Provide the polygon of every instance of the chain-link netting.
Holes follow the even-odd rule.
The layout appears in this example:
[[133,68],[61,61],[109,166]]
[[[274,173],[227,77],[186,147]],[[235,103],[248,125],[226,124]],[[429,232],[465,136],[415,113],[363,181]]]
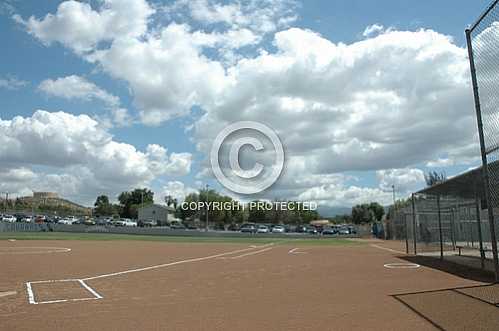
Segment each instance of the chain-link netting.
[[[491,4],[467,33],[471,64],[474,91],[477,108],[477,115],[482,148],[482,157],[486,161],[488,177],[488,203],[489,215],[494,214],[499,206],[499,1],[495,0]],[[497,242],[492,235],[492,245],[495,252],[496,277],[499,281],[499,264],[497,258]],[[490,220],[491,235],[495,231],[495,237],[499,238],[498,219]]]
[[394,214],[393,219],[394,239],[407,240],[408,254],[415,254],[427,253],[437,255],[452,251],[456,253],[461,252],[467,255],[480,257],[483,251],[486,258],[491,258],[491,236],[487,212],[481,208],[481,203],[474,200],[451,196],[426,194],[415,194],[413,199],[408,200],[405,206],[400,206]]

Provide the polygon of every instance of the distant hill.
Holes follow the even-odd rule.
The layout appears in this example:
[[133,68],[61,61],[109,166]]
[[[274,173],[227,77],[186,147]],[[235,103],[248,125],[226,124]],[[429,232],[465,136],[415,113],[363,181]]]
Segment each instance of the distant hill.
[[323,217],[333,217],[339,215],[350,215],[352,210],[351,207],[335,207],[319,206],[318,209],[319,214]]

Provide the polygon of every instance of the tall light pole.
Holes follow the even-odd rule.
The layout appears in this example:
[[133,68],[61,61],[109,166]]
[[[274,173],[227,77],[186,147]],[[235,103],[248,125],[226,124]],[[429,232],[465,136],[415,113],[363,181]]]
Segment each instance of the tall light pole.
[[208,226],[209,218],[208,214],[209,210],[208,205],[209,195],[208,197],[209,191],[209,186],[207,183],[205,187],[206,191],[206,218],[205,223],[206,221],[205,227],[205,231],[208,232]]
[[395,209],[396,200],[395,189],[395,185],[392,185],[393,201],[394,207]]

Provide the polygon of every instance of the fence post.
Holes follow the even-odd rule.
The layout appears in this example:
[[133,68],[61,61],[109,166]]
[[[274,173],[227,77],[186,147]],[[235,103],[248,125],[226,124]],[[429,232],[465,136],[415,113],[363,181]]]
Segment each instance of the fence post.
[[[497,247],[497,243],[493,211],[493,205],[491,204],[490,191],[490,183],[489,179],[487,155],[483,130],[483,124],[481,111],[480,98],[478,87],[478,83],[476,75],[476,70],[472,45],[471,29],[466,29],[466,35],[472,82],[474,97],[477,120],[479,138],[481,151],[482,163],[482,175],[486,201],[487,202],[488,216],[490,231],[494,265],[495,269],[495,281],[499,283],[499,263]],[[492,5],[489,10],[493,9]]]
[[403,215],[404,219],[405,231],[405,236],[406,250],[406,254],[409,254],[409,245],[408,238],[409,234],[408,227],[407,219],[407,215],[404,211]]
[[481,260],[481,268],[484,269],[485,251],[484,253],[483,246],[483,240],[481,228],[481,214],[480,201],[477,193],[475,189],[475,202],[476,212],[478,231],[479,241],[479,245]]
[[437,195],[437,204],[438,220],[439,232],[440,250],[440,259],[443,260],[443,238],[442,229],[441,214],[440,199],[440,195]]

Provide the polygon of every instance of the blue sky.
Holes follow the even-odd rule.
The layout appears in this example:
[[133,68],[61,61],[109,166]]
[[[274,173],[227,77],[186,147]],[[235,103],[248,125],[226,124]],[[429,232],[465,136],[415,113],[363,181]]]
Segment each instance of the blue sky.
[[[294,179],[286,178],[260,197],[314,200],[329,206],[347,206],[373,198],[388,203],[389,195],[383,194],[392,183],[399,187],[399,196],[423,186],[422,172],[434,169],[453,175],[479,164],[470,91],[466,69],[464,29],[475,20],[489,1],[352,1],[317,1],[257,0],[247,9],[244,3],[208,1],[147,2],[126,0],[135,5],[128,12],[114,2],[90,1],[88,6],[69,6],[63,16],[60,1],[2,1],[0,21],[0,34],[3,44],[0,68],[0,117],[8,134],[0,140],[15,141],[24,146],[19,153],[0,149],[0,168],[9,175],[0,188],[22,196],[32,189],[57,190],[69,198],[88,204],[101,192],[114,196],[122,190],[143,185],[151,187],[159,198],[168,192],[181,196],[206,183],[223,190],[210,174],[206,162],[208,147],[215,134],[212,129],[238,119],[262,119],[288,141],[288,172]],[[349,123],[321,127],[311,118],[306,132],[300,131],[294,114],[282,113],[281,121],[273,122],[274,110],[267,105],[287,100],[302,100],[306,107],[323,107],[331,112],[322,121]],[[353,95],[326,96],[320,93],[296,91],[292,85],[301,80],[316,84],[322,76],[330,86],[355,84]],[[135,147],[137,162],[125,161],[119,157],[96,155],[110,152],[103,146],[111,141]],[[64,149],[60,162],[56,151],[46,150],[37,160],[25,145],[46,147],[54,144],[46,135],[51,129],[60,132],[55,145]],[[278,74],[266,67],[262,49],[284,65],[286,59],[295,64]],[[155,56],[148,62],[120,58],[121,54],[142,47]],[[380,61],[378,73],[394,76],[377,86],[368,84],[378,63],[369,54],[383,60],[383,53],[394,62]],[[108,24],[106,11],[113,12],[129,24],[108,33],[109,27],[99,30],[96,26]],[[99,126],[79,133],[67,123],[79,124],[82,115],[87,115]],[[305,145],[314,126],[325,135],[309,142],[314,147],[308,150],[291,138],[296,131]],[[111,174],[115,168],[117,185],[102,182],[95,172],[109,165]],[[86,15],[99,15],[94,24],[73,22],[68,13],[81,11]],[[47,121],[60,123],[40,134],[37,124],[43,116],[34,114],[39,109],[47,111]],[[149,145],[159,145],[167,151],[161,155],[162,169],[156,169],[154,152],[147,154]],[[154,75],[157,69],[161,86],[148,87],[150,83],[141,76],[142,72]],[[419,120],[423,124],[411,126],[406,132],[392,132],[391,128]],[[119,123],[113,116],[115,109],[126,110],[127,120]],[[256,90],[268,82],[267,90],[275,88],[280,99]],[[305,62],[306,57],[328,62],[327,69]],[[444,126],[454,119],[455,127],[448,127],[448,132],[435,132],[436,122]],[[435,82],[434,73],[445,69],[449,79]],[[426,52],[437,54],[413,64],[410,60]],[[84,144],[81,140],[95,134],[107,137]],[[255,86],[255,96],[239,95],[248,86]],[[72,116],[58,122],[52,117],[56,111]],[[361,124],[371,118],[373,133],[361,129]],[[31,120],[18,127],[11,120],[17,116]],[[423,135],[434,132],[432,139],[418,141],[417,132]],[[428,29],[439,36],[417,33],[418,29]],[[186,60],[176,64],[167,52]],[[366,158],[360,153],[348,154],[355,148],[366,151]],[[432,122],[430,107],[440,113]],[[296,180],[297,175],[311,178],[305,183]],[[251,16],[256,7],[266,15]],[[378,26],[371,34],[363,33],[372,25]],[[259,75],[251,71],[250,61],[255,63]],[[75,76],[72,87],[63,78]],[[171,34],[161,36],[159,32],[169,27]],[[129,167],[145,167],[138,174]],[[400,64],[405,75],[395,75]],[[56,18],[50,22],[44,16],[50,13]],[[109,96],[118,98],[118,104],[109,101]],[[73,28],[83,24],[85,33]],[[74,26],[64,32],[64,23]],[[161,46],[153,45],[152,40],[165,43]],[[431,106],[423,103],[428,99],[434,100]],[[113,150],[114,155],[130,151]],[[333,75],[341,66],[342,75]],[[453,114],[448,108],[459,107]],[[344,64],[355,58],[355,64]]]

